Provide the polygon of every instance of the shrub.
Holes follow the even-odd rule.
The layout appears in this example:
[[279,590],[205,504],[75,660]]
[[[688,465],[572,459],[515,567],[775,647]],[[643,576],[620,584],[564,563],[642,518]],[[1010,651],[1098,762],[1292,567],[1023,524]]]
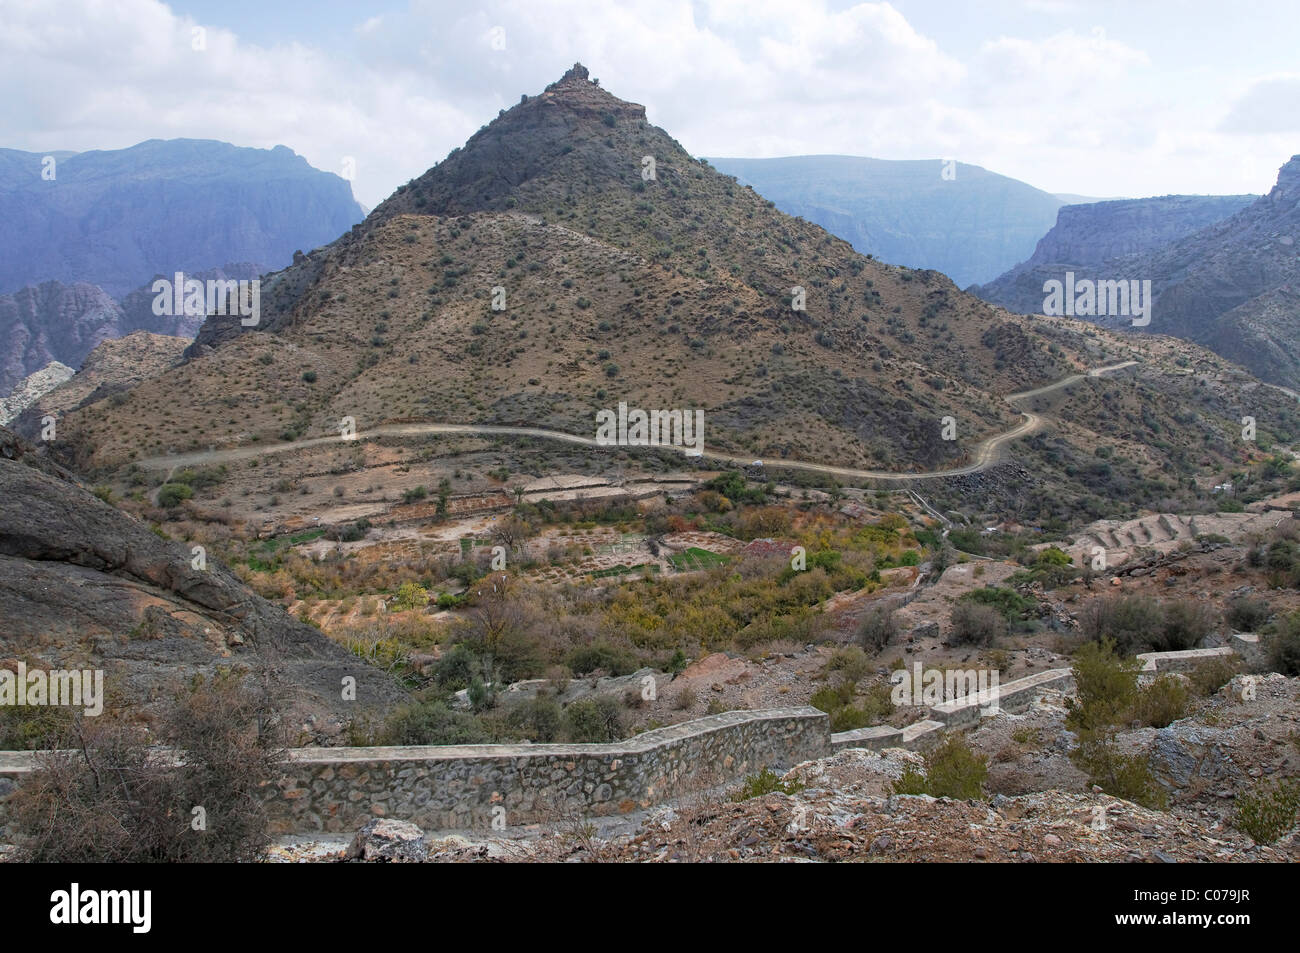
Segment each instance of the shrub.
[[544,743],[554,741],[558,736],[563,718],[563,714],[558,702],[547,696],[537,696],[515,706],[507,717],[507,725],[529,740]]
[[1226,617],[1229,624],[1237,631],[1255,632],[1265,625],[1273,613],[1270,604],[1263,598],[1244,595],[1230,600],[1227,606]]
[[892,607],[876,607],[867,611],[859,625],[857,635],[858,644],[868,651],[879,652],[899,635]]
[[1139,691],[1133,710],[1133,718],[1144,725],[1157,728],[1162,728],[1186,716],[1190,693],[1182,680],[1172,675],[1161,675]]
[[585,675],[597,670],[603,670],[613,676],[629,674],[639,667],[636,659],[629,650],[604,643],[595,643],[587,646],[578,646],[571,650],[566,659],[567,666],[577,675]]
[[53,749],[60,748],[71,735],[75,720],[72,709],[65,706],[43,705],[32,706],[0,705],[0,751]]
[[1147,597],[1136,594],[1094,598],[1086,604],[1079,618],[1082,631],[1087,638],[1099,642],[1108,637],[1122,654],[1129,655],[1146,650],[1153,634],[1162,628],[1164,617],[1158,602]]
[[1287,778],[1267,781],[1263,780],[1257,781],[1250,791],[1239,794],[1236,799],[1232,825],[1247,834],[1257,843],[1272,843],[1296,825],[1297,813],[1300,808],[1300,782]]
[[842,683],[837,686],[825,686],[812,694],[809,704],[814,707],[829,714],[833,713],[851,702],[854,692],[853,685],[848,683]]
[[1179,651],[1195,648],[1213,631],[1216,622],[1214,610],[1202,603],[1189,601],[1174,601],[1163,604],[1161,625],[1149,640],[1148,645],[1155,651]]
[[1087,731],[1117,724],[1131,711],[1137,698],[1137,682],[1139,666],[1136,660],[1122,658],[1116,654],[1114,642],[1105,638],[1102,642],[1087,642],[1076,652],[1072,666],[1076,689],[1075,699],[1067,699],[1067,726],[1076,731]]
[[309,370],[302,373],[302,380],[308,383],[314,383],[317,379],[317,372],[313,370]]
[[984,797],[983,785],[987,777],[987,757],[974,753],[963,736],[957,733],[950,733],[941,744],[925,755],[925,769],[922,773],[908,767],[891,786],[894,794],[925,794],[935,797],[947,797],[959,800],[978,800]]
[[426,607],[429,596],[428,591],[417,583],[408,581],[400,586],[391,606],[392,611],[403,611]]
[[1035,600],[1023,597],[1013,589],[1005,587],[986,587],[981,589],[972,590],[961,597],[962,601],[990,607],[1001,613],[1008,622],[1026,620],[1037,604]]
[[1289,615],[1271,625],[1271,642],[1269,648],[1269,663],[1273,671],[1290,676],[1300,675],[1300,611]]
[[834,651],[827,663],[827,669],[831,672],[838,673],[844,681],[850,684],[855,684],[867,675],[870,669],[870,663],[866,655],[858,645],[849,645]]
[[[93,719],[78,718],[72,729],[76,751],[55,752],[41,758],[40,766],[23,780],[8,802],[12,818],[23,836],[22,859],[32,862],[77,863],[183,862],[243,862],[263,859],[271,839],[262,786],[277,773],[284,752],[273,727],[280,722],[266,685],[223,672],[206,681],[199,678],[165,705],[152,739],[136,726],[106,715]],[[203,807],[203,829],[194,829],[195,806]],[[157,745],[184,755],[178,761],[165,755]]]
[[1164,810],[1167,804],[1167,796],[1156,780],[1143,756],[1139,754],[1125,755],[1120,753],[1109,733],[1088,731],[1080,734],[1080,745],[1070,752],[1071,759],[1088,777],[1090,784],[1100,787],[1105,793],[1153,809]]
[[563,711],[563,733],[568,741],[576,743],[606,743],[621,739],[625,733],[622,708],[616,698],[606,695],[577,699]]
[[192,498],[193,490],[189,485],[182,483],[166,483],[161,486],[157,493],[157,505],[165,509],[171,509],[179,506],[181,502]]
[[1204,659],[1197,663],[1188,674],[1193,690],[1203,696],[1209,696],[1214,694],[1240,671],[1240,664],[1237,656],[1231,658],[1217,657]]
[[954,608],[951,618],[950,643],[954,645],[969,645],[988,646],[1007,632],[1007,622],[1002,613],[992,607],[972,602],[959,602]]
[[779,793],[791,795],[804,789],[805,785],[801,782],[796,780],[785,781],[769,769],[765,768],[759,774],[748,776],[731,799],[735,803],[772,793]]
[[398,708],[388,719],[385,735],[386,743],[392,745],[450,745],[484,743],[491,740],[479,721],[472,714],[450,710],[440,699],[413,702]]

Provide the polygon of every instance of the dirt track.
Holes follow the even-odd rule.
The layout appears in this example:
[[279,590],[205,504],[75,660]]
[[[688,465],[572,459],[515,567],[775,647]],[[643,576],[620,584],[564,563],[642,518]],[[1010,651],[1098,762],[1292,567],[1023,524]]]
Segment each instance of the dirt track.
[[[142,469],[169,469],[242,460],[312,447],[393,435],[462,434],[528,436],[593,447],[602,446],[593,438],[539,428],[490,425],[439,423],[409,423],[382,425],[348,439],[334,436],[311,438],[290,443],[165,455],[136,461]],[[787,459],[773,461],[772,467],[816,472],[849,479],[900,482],[966,475],[986,469],[995,462],[1002,447],[1006,444],[1036,431],[1043,425],[1043,416],[1022,410],[1025,421],[1010,430],[986,439],[977,445],[974,462],[948,469],[903,473],[875,470],[865,470]],[[1138,364],[1131,360],[1068,376],[1049,385],[1009,395],[1005,398],[1009,403],[1042,395],[1092,377]],[[751,466],[753,459],[704,450],[702,459],[740,466]]]

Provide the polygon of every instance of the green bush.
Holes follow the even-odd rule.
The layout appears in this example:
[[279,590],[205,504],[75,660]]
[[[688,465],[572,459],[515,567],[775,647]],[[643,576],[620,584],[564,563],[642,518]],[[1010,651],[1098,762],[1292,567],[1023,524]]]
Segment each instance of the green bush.
[[640,667],[636,658],[630,650],[605,643],[594,643],[590,645],[576,647],[570,651],[566,659],[566,664],[575,675],[584,675],[598,670],[602,670],[613,676],[627,675]]
[[1159,604],[1151,598],[1137,595],[1120,595],[1094,598],[1085,605],[1079,619],[1082,632],[1088,638],[1097,642],[1110,638],[1121,654],[1131,655],[1148,649],[1152,635],[1160,630],[1165,619]]
[[772,793],[779,793],[790,795],[804,789],[805,785],[797,780],[785,781],[769,769],[765,768],[757,774],[747,777],[738,790],[732,797],[732,802],[739,802]]
[[410,703],[399,708],[387,720],[385,736],[386,743],[392,745],[449,745],[486,743],[491,740],[485,729],[473,715],[448,709],[440,699]]
[[571,743],[606,743],[619,740],[625,736],[624,714],[620,702],[612,696],[600,695],[576,700],[564,709],[562,721],[564,737]]
[[406,582],[401,585],[390,607],[392,611],[403,611],[425,607],[428,602],[429,594],[425,588],[414,582]]
[[979,800],[984,798],[983,786],[987,776],[987,757],[974,753],[963,736],[957,733],[950,733],[940,745],[925,755],[925,771],[919,772],[910,768],[905,770],[899,779],[890,783],[894,794],[925,794],[934,797],[946,797],[958,800]]
[[987,587],[973,590],[960,597],[962,601],[990,607],[1001,613],[1008,622],[1022,621],[1028,618],[1036,607],[1036,601],[1022,596],[1013,589],[1005,587]]
[[1190,601],[1174,601],[1163,604],[1161,625],[1148,643],[1153,651],[1180,651],[1195,648],[1214,630],[1217,621],[1214,611],[1206,604]]
[[1270,624],[1271,636],[1269,647],[1269,663],[1273,671],[1289,676],[1300,675],[1300,612],[1296,612]]
[[1237,795],[1232,825],[1247,834],[1258,844],[1273,843],[1295,826],[1300,805],[1300,782],[1290,778],[1257,781],[1250,791]]
[[159,488],[156,499],[159,507],[170,509],[177,507],[180,503],[193,497],[193,490],[189,485],[182,483],[166,483]]
[[1119,752],[1111,735],[1104,730],[1081,732],[1079,746],[1070,752],[1071,759],[1088,777],[1090,784],[1100,787],[1105,793],[1152,809],[1163,810],[1167,807],[1167,796],[1154,777],[1142,754],[1124,755]]
[[1160,675],[1149,684],[1140,689],[1133,711],[1133,718],[1144,725],[1157,728],[1162,728],[1186,716],[1190,695],[1187,688],[1179,678],[1171,675]]
[[1101,641],[1085,643],[1075,654],[1072,665],[1076,689],[1075,699],[1067,699],[1067,726],[1076,731],[1096,730],[1120,723],[1132,710],[1138,695],[1137,682],[1140,665],[1136,660],[1122,658],[1115,652],[1115,643],[1108,638]]
[[1244,595],[1230,600],[1227,606],[1226,617],[1229,624],[1237,631],[1256,632],[1266,624],[1273,613],[1272,608],[1267,600],[1259,597]]
[[1241,669],[1239,658],[1235,656],[1230,658],[1218,657],[1204,659],[1197,663],[1188,674],[1194,691],[1203,696],[1213,695],[1224,685],[1228,683]]
[[563,713],[558,703],[553,698],[545,696],[537,696],[513,707],[506,718],[508,727],[530,741],[545,743],[555,741],[559,734],[563,718]]

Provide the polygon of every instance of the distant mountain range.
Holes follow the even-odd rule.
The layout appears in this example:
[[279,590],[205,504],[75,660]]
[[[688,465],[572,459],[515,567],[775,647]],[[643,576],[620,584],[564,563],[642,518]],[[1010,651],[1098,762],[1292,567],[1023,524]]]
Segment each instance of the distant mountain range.
[[[52,281],[24,288],[12,295],[0,295],[0,397],[9,393],[20,381],[56,361],[76,368],[100,343],[138,331],[189,338],[194,336],[204,319],[202,315],[154,315],[152,306],[155,296],[148,284],[124,296],[121,301],[114,300],[101,286],[83,282],[68,284]],[[187,273],[187,279],[254,279],[266,270],[259,264],[246,262]]]
[[336,238],[365,217],[345,179],[316,169],[283,145],[269,150],[236,147],[216,140],[151,140],[123,150],[41,154],[0,148],[0,395],[54,360],[76,367],[98,343],[139,330],[192,338],[203,316],[154,316],[151,280],[181,271],[193,279],[251,278],[291,263],[295,252],[309,251]]
[[[1191,339],[1248,368],[1263,380],[1300,389],[1300,157],[1296,155],[1280,169],[1276,185],[1266,196],[1174,196],[1062,208],[1056,227],[1042,240],[1032,258],[974,292],[989,301],[1023,313],[1038,313],[1044,305],[1044,283],[1074,272],[1075,279],[1150,280],[1154,299],[1150,324],[1142,330]],[[1101,316],[1096,322],[1116,327],[1132,326],[1128,318]]]
[[714,168],[750,186],[787,214],[803,217],[851,243],[856,250],[888,263],[942,271],[960,287],[990,280],[1031,254],[1037,241],[1051,228],[1064,199],[1018,181],[965,163],[936,160],[886,160],[848,156],[824,155],[764,159],[709,158]]
[[154,275],[211,268],[227,261],[254,261],[274,269],[290,263],[294,250],[308,250],[333,240],[365,216],[345,179],[317,170],[284,145],[269,150],[237,147],[217,140],[149,140],[126,149],[54,154],[52,165],[43,154],[0,149],[0,294],[48,281],[95,284],[116,298],[149,281]]

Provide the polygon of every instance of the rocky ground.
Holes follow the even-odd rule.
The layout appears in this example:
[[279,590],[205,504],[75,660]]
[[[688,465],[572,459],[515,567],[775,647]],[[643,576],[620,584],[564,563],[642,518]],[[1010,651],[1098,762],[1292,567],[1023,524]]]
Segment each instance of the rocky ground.
[[1152,810],[1100,792],[1068,760],[1074,739],[1064,726],[1064,698],[1049,691],[1024,713],[992,715],[967,735],[973,749],[989,757],[987,800],[962,801],[918,795],[892,795],[890,785],[907,768],[921,768],[923,755],[897,747],[878,753],[854,748],[796,766],[781,777],[793,793],[772,793],[735,802],[735,787],[692,795],[634,816],[513,829],[495,838],[461,832],[424,834],[412,826],[388,821],[351,842],[298,839],[277,845],[270,859],[277,862],[324,862],[345,860],[636,862],[1152,862],[1300,862],[1300,832],[1295,828],[1271,845],[1260,845],[1230,824],[1235,797],[1260,777],[1300,776],[1300,679],[1269,675],[1258,678],[1247,692],[1247,676],[1237,676],[1214,695],[1198,700],[1191,715],[1159,730],[1144,728],[1121,733],[1119,741],[1129,751],[1141,751],[1171,799],[1169,811]]

